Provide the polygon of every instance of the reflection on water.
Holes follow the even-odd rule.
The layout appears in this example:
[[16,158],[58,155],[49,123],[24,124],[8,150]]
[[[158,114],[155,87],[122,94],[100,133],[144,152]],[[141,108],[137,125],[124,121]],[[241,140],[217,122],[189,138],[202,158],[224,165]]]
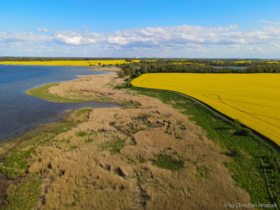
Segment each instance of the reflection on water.
[[116,106],[115,104],[107,103],[88,102],[86,103],[53,103],[31,96],[25,94],[26,90],[39,85],[47,83],[58,82],[66,80],[75,79],[75,75],[103,74],[105,72],[95,72],[87,71],[84,67],[54,66],[18,66],[0,65],[0,140],[16,133],[24,129],[30,128],[31,126],[39,123],[50,122],[59,119],[62,112],[66,110],[84,107],[109,107]]

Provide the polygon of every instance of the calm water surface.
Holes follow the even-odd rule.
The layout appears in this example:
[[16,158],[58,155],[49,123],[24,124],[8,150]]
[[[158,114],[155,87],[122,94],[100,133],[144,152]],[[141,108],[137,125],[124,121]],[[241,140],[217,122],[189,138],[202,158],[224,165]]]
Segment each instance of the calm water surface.
[[33,126],[39,123],[51,122],[59,119],[63,111],[70,109],[85,107],[109,107],[116,106],[116,104],[91,102],[83,103],[52,103],[36,97],[25,95],[25,90],[47,83],[57,82],[74,79],[78,75],[100,74],[104,74],[104,72],[92,72],[83,67],[57,66],[30,66],[0,65],[0,141],[6,138],[16,134]]

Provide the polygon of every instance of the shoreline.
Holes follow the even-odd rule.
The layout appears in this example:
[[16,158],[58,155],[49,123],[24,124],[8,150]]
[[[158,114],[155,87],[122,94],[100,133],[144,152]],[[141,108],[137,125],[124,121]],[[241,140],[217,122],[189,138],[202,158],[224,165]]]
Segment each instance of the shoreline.
[[[213,208],[219,208],[225,203],[250,202],[250,198],[247,192],[236,186],[228,170],[224,165],[230,159],[224,154],[225,150],[217,146],[206,137],[206,133],[186,116],[158,99],[142,95],[126,89],[117,89],[116,86],[123,84],[123,79],[117,78],[116,73],[108,74],[83,76],[78,79],[64,82],[49,88],[50,94],[73,99],[86,98],[123,104],[123,107],[87,109],[76,110],[61,122],[57,122],[46,125],[43,137],[38,138],[36,132],[11,151],[13,155],[20,154],[27,161],[23,168],[8,168],[7,161],[15,162],[15,166],[22,165],[8,155],[2,164],[2,172],[4,168],[13,177],[24,176],[23,181],[16,185],[10,185],[7,191],[8,195],[7,200],[22,198],[12,197],[14,191],[21,187],[28,189],[33,188],[31,197],[37,198],[31,202],[23,199],[28,205],[39,208],[62,208],[70,205],[106,209],[113,205],[122,208],[151,208],[167,206],[174,209],[187,204],[193,208],[202,208],[206,206]],[[90,200],[79,197],[72,201],[77,189],[80,195],[94,195],[95,199]],[[212,195],[219,197],[219,201],[213,201]],[[37,186],[32,186],[32,182],[41,184]],[[16,205],[13,201],[5,205]],[[196,202],[198,198],[204,202]],[[177,167],[171,167],[170,162]],[[110,198],[106,192],[110,192]],[[59,193],[63,197],[57,197]],[[39,191],[40,196],[36,197]]]

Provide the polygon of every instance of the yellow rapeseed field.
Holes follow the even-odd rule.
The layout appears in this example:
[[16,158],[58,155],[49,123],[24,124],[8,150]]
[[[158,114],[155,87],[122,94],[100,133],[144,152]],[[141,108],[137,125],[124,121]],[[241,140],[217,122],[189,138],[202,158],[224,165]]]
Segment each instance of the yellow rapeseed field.
[[242,123],[269,138],[280,145],[280,74],[199,74],[177,73],[156,73],[154,74],[145,74],[132,81],[132,86],[169,90],[179,92],[195,98],[209,105],[217,110],[233,119],[237,119]]
[[240,64],[247,63],[252,63],[252,61],[233,61],[232,63]]
[[[106,65],[111,65],[127,63],[132,63],[130,62],[126,62],[126,60],[81,60],[77,61],[73,60],[62,60],[58,61],[0,61],[0,64],[13,65],[41,65],[60,66],[92,66],[101,64],[101,65],[105,64]],[[141,60],[134,60],[131,62],[138,62]]]
[[273,64],[280,64],[280,62],[276,61],[270,61],[272,62],[268,62],[266,63]]

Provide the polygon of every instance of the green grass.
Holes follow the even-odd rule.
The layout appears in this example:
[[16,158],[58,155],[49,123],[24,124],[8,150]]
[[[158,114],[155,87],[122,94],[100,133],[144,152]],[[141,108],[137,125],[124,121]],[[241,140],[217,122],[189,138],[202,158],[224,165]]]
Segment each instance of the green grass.
[[85,108],[83,109],[79,109],[77,112],[78,115],[81,115],[87,113],[88,114],[93,110],[90,108]]
[[21,210],[29,210],[33,209],[35,205],[38,201],[40,198],[40,187],[42,183],[42,180],[36,175],[30,175],[22,180],[19,184],[11,184],[7,190],[7,197],[5,201],[5,210],[12,210],[16,209]]
[[84,141],[87,143],[92,142],[94,140],[92,138],[88,138]]
[[[59,83],[49,83],[51,84],[46,84],[39,87],[37,87],[30,89],[25,92],[28,96],[29,95],[43,99],[51,102],[62,103],[78,103],[94,101],[97,102],[117,103],[121,105],[128,107],[132,107],[139,106],[139,103],[131,100],[119,100],[117,101],[112,99],[105,96],[101,96],[97,98],[96,97],[88,96],[82,95],[84,94],[75,93],[76,96],[77,94],[77,98],[74,98],[62,97],[54,94],[50,94],[48,90],[51,87],[59,85]],[[90,112],[90,109],[84,109],[84,112]],[[80,113],[83,112],[82,110]]]
[[77,133],[76,131],[76,136],[81,137],[87,136],[89,134],[86,132],[82,131],[78,131]]
[[[31,155],[36,147],[40,145],[47,145],[50,140],[57,135],[70,129],[74,126],[81,122],[78,117],[73,117],[72,119],[65,119],[59,122],[48,124],[38,128],[33,131],[25,136],[19,137],[20,138],[15,140],[21,142],[19,145],[14,148],[5,156],[3,161],[0,164],[0,173],[5,174],[9,178],[13,179],[20,176],[24,176],[27,172],[29,167],[28,160]],[[77,116],[77,114],[72,115]]]
[[12,179],[17,177],[22,176],[26,173],[29,167],[28,168],[28,163],[27,158],[30,157],[31,154],[34,150],[34,148],[30,148],[29,150],[25,151],[14,151],[10,153],[9,154],[1,164],[0,162],[0,172],[4,174],[9,178]]
[[184,161],[182,160],[178,160],[171,156],[167,155],[157,155],[155,161],[154,159],[153,164],[161,168],[168,169],[173,171],[182,169],[184,166]]
[[78,148],[78,146],[74,145],[75,146],[70,146],[70,150],[74,150]]
[[[216,144],[226,149],[227,151],[225,155],[231,157],[231,161],[225,164],[233,174],[233,178],[239,187],[243,188],[250,194],[252,203],[276,203],[280,206],[280,173],[279,162],[280,156],[278,152],[262,139],[259,138],[246,129],[238,127],[235,122],[231,122],[220,115],[192,99],[186,96],[166,91],[161,91],[136,88],[130,88],[141,94],[161,99],[165,103],[172,104],[174,108],[182,110],[182,113],[187,115],[207,132],[207,137],[213,141]],[[263,167],[261,163],[262,160],[267,160],[267,162],[273,162],[267,167]],[[267,182],[265,174],[268,176],[268,184]]]
[[54,102],[65,103],[83,102],[90,101],[85,98],[86,99],[74,99],[63,97],[57,96],[59,95],[50,94],[48,91],[49,88],[55,86],[56,86],[60,83],[52,83],[43,85],[42,86],[27,90],[26,93],[26,94],[37,97],[42,98],[49,101]]
[[113,141],[107,142],[101,146],[101,149],[104,150],[109,150],[111,154],[118,153],[119,153],[121,149],[125,146],[125,140],[117,139]]
[[210,173],[209,169],[207,167],[203,166],[197,166],[196,170],[197,172],[196,177],[199,178],[208,178]]
[[[39,146],[48,146],[53,138],[59,134],[67,131],[86,119],[87,112],[79,113],[73,112],[62,120],[58,122],[47,124],[37,128],[33,131],[29,132],[22,136],[16,139],[11,139],[11,141],[19,142],[17,146],[8,151],[3,160],[0,164],[0,173],[5,175],[9,178],[14,179],[20,177],[24,177],[19,184],[13,184],[9,186],[6,192],[7,199],[5,201],[5,209],[33,209],[38,200],[40,196],[40,187],[42,182],[40,174],[30,174],[28,171],[29,167],[29,163],[31,155],[35,155],[36,157],[36,152],[35,148]],[[69,149],[77,149],[77,146],[73,146]]]

